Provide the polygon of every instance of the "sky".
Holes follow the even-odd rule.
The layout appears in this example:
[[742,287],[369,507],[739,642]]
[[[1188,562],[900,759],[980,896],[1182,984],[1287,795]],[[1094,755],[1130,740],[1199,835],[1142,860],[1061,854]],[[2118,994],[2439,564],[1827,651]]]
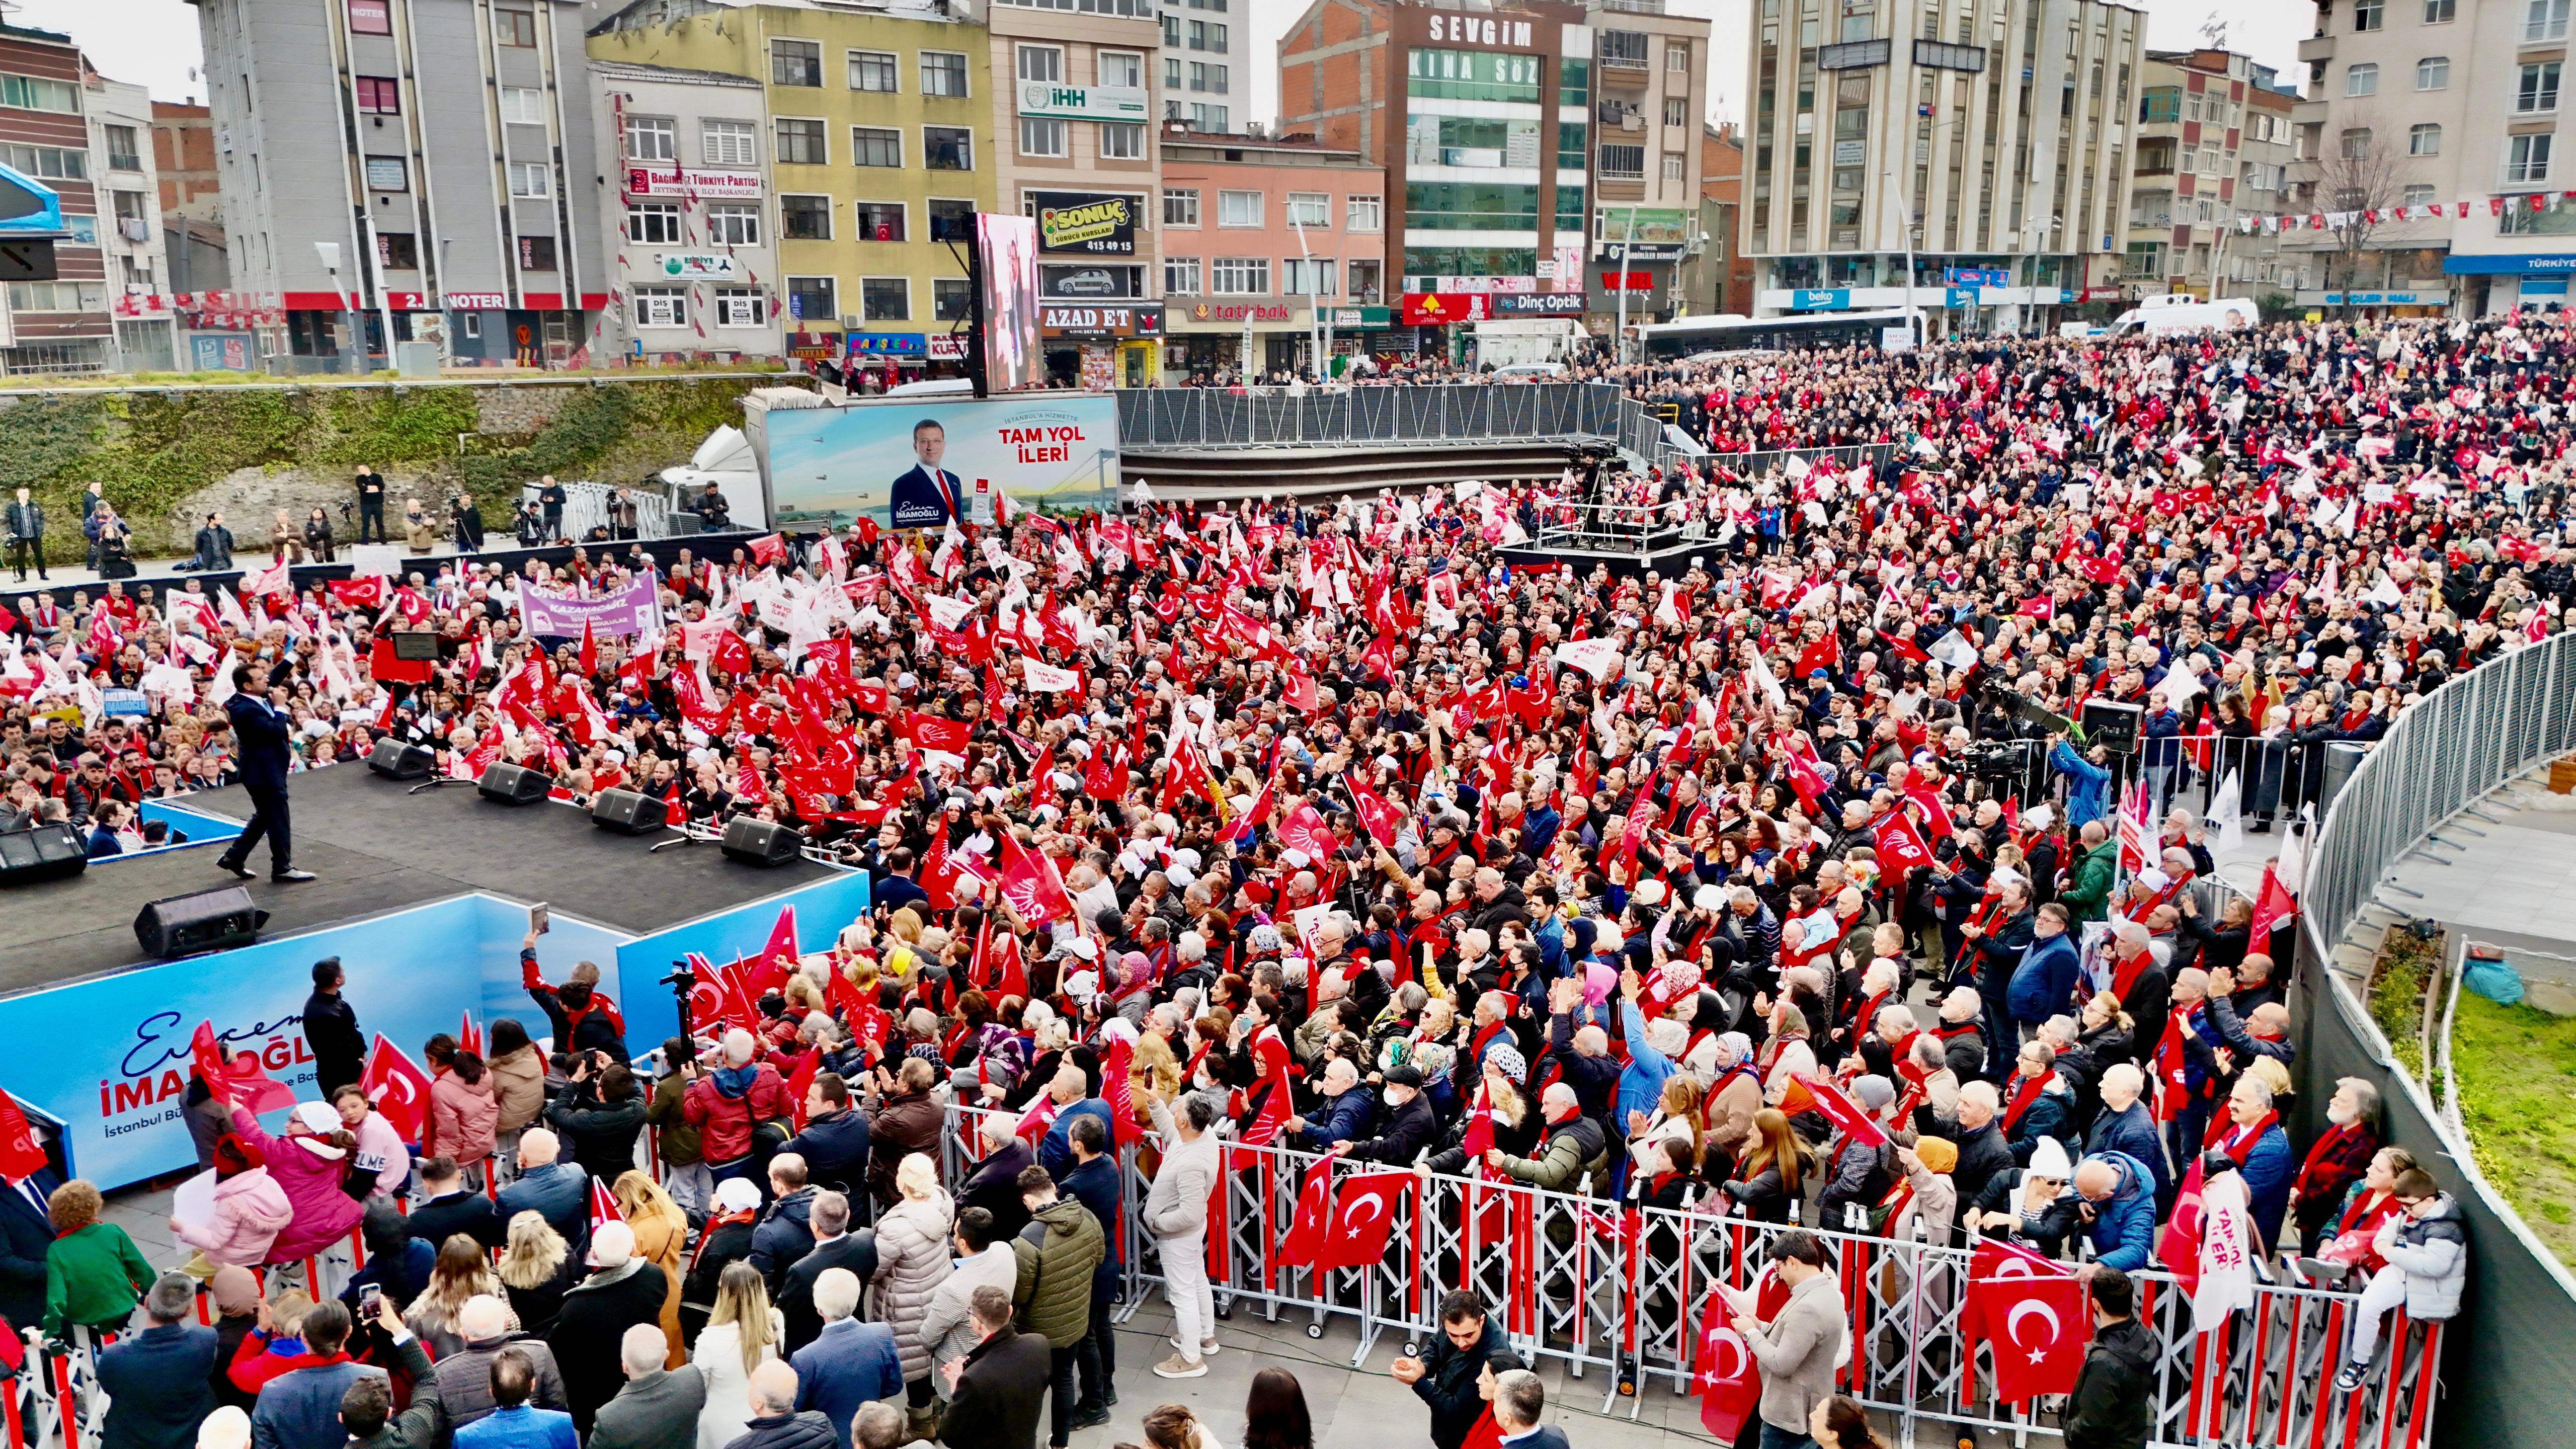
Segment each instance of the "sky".
[[[182,0],[15,0],[8,14],[12,25],[70,33],[107,77],[145,85],[156,100],[202,99],[206,89],[194,73],[201,60],[196,9]],[[2260,4],[2223,4],[2208,0],[2146,0],[2149,47],[2178,49],[2198,44],[2200,27],[2214,14],[2228,14],[2230,45],[2296,80],[2305,74],[2296,57],[2297,42],[2313,31],[2313,6],[2300,0],[2269,0]],[[1704,16],[1714,20],[1710,88],[1712,119],[1741,119],[1744,111],[1744,73],[1750,0],[1667,0],[1672,12]],[[1248,58],[1250,101],[1235,121],[1266,120],[1276,115],[1278,37],[1308,8],[1309,0],[1234,0],[1250,12],[1253,45]]]

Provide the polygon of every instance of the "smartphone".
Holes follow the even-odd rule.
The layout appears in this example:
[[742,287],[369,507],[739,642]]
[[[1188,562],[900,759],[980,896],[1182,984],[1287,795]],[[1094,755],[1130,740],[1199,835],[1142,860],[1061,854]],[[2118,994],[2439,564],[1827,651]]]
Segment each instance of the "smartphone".
[[533,933],[541,935],[550,932],[550,908],[548,903],[538,903],[530,908],[530,928]]
[[361,1286],[359,1307],[362,1321],[372,1320],[379,1314],[382,1292],[380,1284],[369,1283]]

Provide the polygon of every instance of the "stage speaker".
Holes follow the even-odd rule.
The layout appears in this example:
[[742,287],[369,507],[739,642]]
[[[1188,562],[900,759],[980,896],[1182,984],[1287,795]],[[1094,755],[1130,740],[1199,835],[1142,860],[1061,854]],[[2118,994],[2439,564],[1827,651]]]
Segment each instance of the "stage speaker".
[[428,778],[435,769],[435,757],[433,752],[423,747],[387,737],[377,742],[367,761],[369,769],[384,777],[395,780],[416,780]]
[[87,861],[84,841],[78,831],[67,823],[56,823],[0,834],[0,885],[19,885],[67,877],[85,871]]
[[2142,717],[2141,705],[2113,701],[2089,700],[2083,705],[2081,721],[2089,744],[2100,745],[2115,753],[2133,753],[2137,747]]
[[726,825],[720,849],[729,858],[743,863],[765,867],[779,866],[799,858],[799,836],[783,825],[757,821],[745,816],[737,816]]
[[509,805],[524,805],[546,800],[551,786],[551,778],[538,771],[501,761],[496,761],[487,767],[477,784],[478,793],[485,799]]
[[252,943],[269,915],[255,907],[246,888],[237,885],[152,901],[140,910],[133,924],[137,939],[147,956],[172,957]]
[[602,791],[593,798],[592,819],[596,827],[628,835],[640,835],[663,829],[667,820],[666,800],[662,797],[632,791],[612,789]]

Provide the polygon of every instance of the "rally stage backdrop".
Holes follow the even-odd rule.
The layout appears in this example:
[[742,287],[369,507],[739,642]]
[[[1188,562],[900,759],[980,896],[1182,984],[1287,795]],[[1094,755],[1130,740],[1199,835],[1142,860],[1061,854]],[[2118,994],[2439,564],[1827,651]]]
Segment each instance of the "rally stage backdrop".
[[771,410],[765,432],[777,524],[841,527],[865,518],[884,528],[939,528],[954,509],[957,522],[967,522],[978,479],[987,480],[1017,507],[1108,508],[1119,480],[1117,413],[1114,399],[1104,394],[1046,393],[1021,398],[888,400],[837,407]]
[[[315,1094],[314,1066],[300,1023],[314,961],[337,955],[347,975],[345,994],[369,1038],[382,1033],[418,1063],[430,1035],[455,1032],[469,1011],[485,1028],[500,1015],[519,1018],[534,1041],[546,1038],[550,1026],[522,985],[517,953],[528,922],[528,904],[475,893],[269,941],[0,999],[0,1039],[20,1045],[0,1066],[0,1087],[62,1120],[70,1170],[108,1190],[196,1164],[184,1117],[191,1032],[203,1020],[234,1048],[259,1051],[270,1074],[308,1099]],[[586,922],[559,906],[537,952],[546,979],[559,982],[581,960],[597,963],[627,1021],[630,1051],[640,1054],[658,1047],[677,1027],[675,999],[657,980],[691,950],[722,963],[758,952],[783,908],[795,907],[800,952],[827,950],[841,927],[867,910],[870,880],[864,872],[846,872],[640,938]]]

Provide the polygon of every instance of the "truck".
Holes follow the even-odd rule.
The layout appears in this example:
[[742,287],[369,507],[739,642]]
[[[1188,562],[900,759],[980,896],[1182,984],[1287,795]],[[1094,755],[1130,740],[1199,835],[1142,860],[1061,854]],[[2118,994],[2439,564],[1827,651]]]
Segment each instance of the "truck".
[[2251,299],[2241,298],[2202,301],[2183,292],[2143,298],[2138,306],[2119,314],[2108,330],[2110,336],[2121,337],[2162,334],[2203,329],[2240,330],[2256,326],[2260,320],[2259,308]]
[[1487,319],[1474,324],[1478,363],[1498,368],[1517,364],[1562,363],[1582,329],[1577,319],[1557,317]]

